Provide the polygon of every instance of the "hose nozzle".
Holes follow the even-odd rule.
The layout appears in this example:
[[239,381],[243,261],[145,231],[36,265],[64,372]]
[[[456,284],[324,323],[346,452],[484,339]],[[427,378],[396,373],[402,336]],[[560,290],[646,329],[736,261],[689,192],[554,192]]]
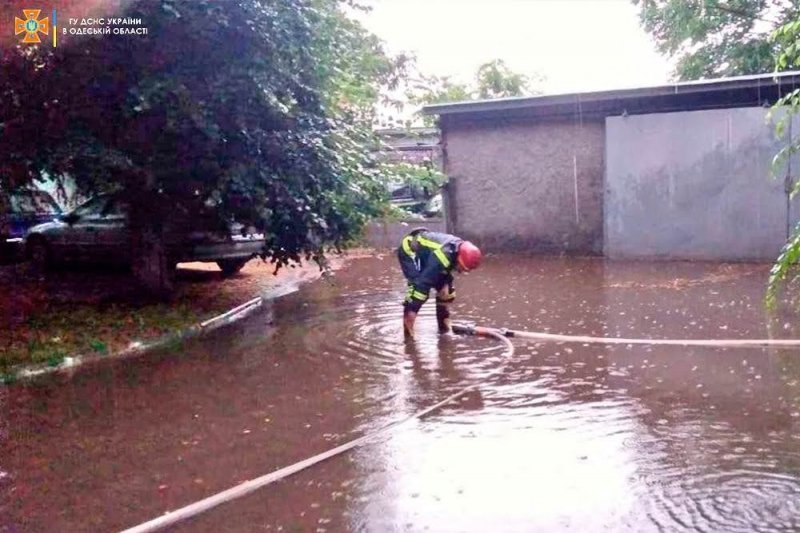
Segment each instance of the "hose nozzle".
[[476,335],[476,328],[474,325],[466,324],[452,324],[451,328],[453,333],[457,334],[468,335]]
[[514,331],[506,328],[499,329],[483,327],[470,324],[452,324],[452,332],[456,334],[479,336],[495,336],[499,334],[505,337],[514,337],[515,335]]

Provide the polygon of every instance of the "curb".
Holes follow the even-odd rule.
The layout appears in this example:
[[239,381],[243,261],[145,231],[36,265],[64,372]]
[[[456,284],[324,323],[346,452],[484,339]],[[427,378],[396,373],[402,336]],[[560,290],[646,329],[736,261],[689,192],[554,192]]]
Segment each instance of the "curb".
[[189,339],[207,334],[219,328],[235,323],[252,314],[263,306],[266,298],[271,300],[298,289],[292,290],[278,294],[271,294],[254,298],[240,305],[204,321],[190,326],[176,332],[168,333],[154,340],[146,342],[136,341],[131,342],[129,347],[115,353],[102,355],[93,353],[64,358],[60,364],[53,366],[46,363],[23,365],[12,369],[4,376],[0,376],[0,387],[7,386],[19,381],[27,380],[49,374],[70,372],[85,364],[101,361],[120,360],[137,356],[176,343],[182,343]]

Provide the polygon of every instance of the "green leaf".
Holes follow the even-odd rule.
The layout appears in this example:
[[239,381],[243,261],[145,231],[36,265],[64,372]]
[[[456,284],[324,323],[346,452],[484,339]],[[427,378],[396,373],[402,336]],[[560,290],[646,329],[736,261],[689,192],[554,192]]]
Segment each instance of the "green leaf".
[[[31,183],[44,172],[62,184],[70,178],[81,192],[120,191],[129,199],[133,233],[163,235],[164,227],[210,218],[222,228],[233,220],[268,231],[264,255],[282,263],[329,245],[336,246],[358,234],[366,220],[383,209],[386,194],[371,151],[376,143],[373,127],[378,101],[403,78],[410,64],[408,57],[387,55],[382,42],[347,15],[347,3],[333,0],[246,0],[222,4],[208,1],[141,0],[127,3],[123,15],[148,21],[148,39],[87,39],[48,51],[20,47],[0,56],[4,76],[0,80],[0,121],[6,134],[0,157],[0,196],[11,188]],[[24,122],[17,121],[20,109],[27,110]]]

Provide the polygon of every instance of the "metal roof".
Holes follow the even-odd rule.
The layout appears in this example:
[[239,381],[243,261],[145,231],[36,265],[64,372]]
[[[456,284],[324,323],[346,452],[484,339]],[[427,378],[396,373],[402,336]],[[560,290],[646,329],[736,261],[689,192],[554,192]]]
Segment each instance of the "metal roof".
[[771,105],[781,96],[800,86],[800,70],[787,72],[673,83],[668,85],[639,88],[610,90],[603,91],[468,101],[423,106],[423,113],[445,117],[470,116],[489,118],[496,116],[543,115],[561,115],[574,114],[578,109],[581,113],[605,116],[626,112],[631,113],[661,112],[678,110],[720,108],[721,107]]

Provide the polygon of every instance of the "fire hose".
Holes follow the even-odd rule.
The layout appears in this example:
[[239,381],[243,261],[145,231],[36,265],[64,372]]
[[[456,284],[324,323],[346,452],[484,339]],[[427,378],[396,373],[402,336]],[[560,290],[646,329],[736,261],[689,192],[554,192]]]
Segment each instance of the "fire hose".
[[656,339],[601,337],[565,335],[455,324],[452,328],[453,333],[495,338],[505,345],[504,355],[506,362],[479,381],[464,387],[435,404],[398,421],[393,422],[375,431],[313,456],[254,479],[247,481],[206,498],[126,530],[122,533],[142,533],[155,531],[198,515],[222,504],[237,499],[331,458],[368,443],[414,420],[422,418],[470,392],[497,374],[502,373],[514,354],[514,347],[509,338],[523,338],[543,342],[626,345],[656,345],[742,348],[769,347],[800,348],[800,339]]

